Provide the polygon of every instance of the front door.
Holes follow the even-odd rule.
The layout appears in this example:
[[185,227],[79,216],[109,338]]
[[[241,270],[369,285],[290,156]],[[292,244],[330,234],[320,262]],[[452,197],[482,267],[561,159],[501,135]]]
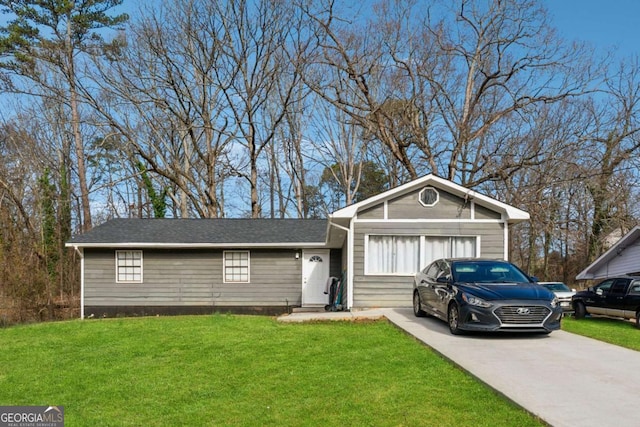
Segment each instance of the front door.
[[328,305],[329,295],[324,293],[326,288],[326,284],[330,273],[330,263],[329,250],[314,250],[306,251],[303,252],[302,304],[303,306],[316,305]]

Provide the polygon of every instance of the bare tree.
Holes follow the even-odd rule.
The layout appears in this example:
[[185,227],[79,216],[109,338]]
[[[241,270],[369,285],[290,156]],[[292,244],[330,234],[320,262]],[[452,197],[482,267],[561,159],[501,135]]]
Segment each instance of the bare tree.
[[489,0],[480,2],[462,1],[453,9],[455,20],[447,17],[429,26],[432,41],[436,42],[443,59],[433,75],[422,75],[432,90],[439,121],[448,131],[446,177],[471,186],[490,179],[503,178],[519,168],[538,161],[540,144],[513,150],[514,142],[531,131],[525,116],[544,106],[584,92],[587,74],[580,68],[576,47],[564,44],[549,24],[545,8],[535,1]]
[[[106,66],[100,79],[106,83],[103,88],[110,102],[106,107],[102,99],[95,99],[93,104],[108,118],[109,123],[135,147],[135,152],[144,159],[150,169],[175,185],[180,191],[180,195],[171,195],[185,217],[189,215],[189,205],[199,216],[212,217],[225,215],[219,198],[228,177],[243,178],[249,187],[251,217],[261,216],[259,196],[259,174],[266,146],[273,143],[278,128],[297,100],[293,94],[300,78],[298,64],[301,59],[290,34],[295,30],[293,10],[284,3],[252,3],[241,0],[214,2],[195,0],[182,3],[167,2],[163,7],[149,10],[120,48],[112,51],[114,61]],[[124,114],[123,106],[134,114]]]
[[172,190],[168,193],[179,216],[189,217],[193,214],[202,217],[224,216],[224,207],[219,196],[225,179],[231,171],[226,161],[229,145],[235,137],[228,129],[229,120],[223,112],[224,99],[220,88],[213,83],[219,62],[218,47],[213,36],[218,30],[218,24],[211,16],[201,13],[203,5],[188,3],[168,3],[159,8],[145,11],[143,16],[108,54],[109,61],[99,64],[101,92],[99,97],[86,93],[92,104],[107,120],[106,126],[118,135],[121,150],[133,165],[142,160],[150,171],[163,179]]
[[[285,118],[287,112],[297,100],[295,96],[300,79],[301,68],[304,64],[304,50],[307,42],[298,43],[299,20],[295,9],[285,2],[248,2],[244,0],[230,0],[210,5],[207,12],[219,21],[220,27],[214,41],[221,53],[221,62],[214,78],[215,84],[219,87],[226,102],[225,107],[229,113],[237,142],[244,147],[248,164],[248,171],[238,170],[238,174],[246,179],[250,188],[251,216],[255,218],[262,216],[258,187],[259,162],[264,148],[273,143],[277,130]],[[272,102],[268,100],[278,100],[278,105]]]
[[[56,306],[74,295],[77,284],[72,263],[63,242],[70,237],[70,221],[64,183],[60,176],[66,173],[66,169],[58,170],[56,151],[60,150],[55,143],[59,129],[50,127],[44,110],[35,110],[44,104],[33,104],[30,111],[17,111],[16,117],[2,125],[0,133],[0,294],[4,295],[0,309],[2,318],[15,321],[52,319],[60,314],[55,311]],[[18,310],[11,311],[11,305]]]
[[305,127],[304,122],[308,121],[309,114],[304,115],[303,110],[314,111],[313,104],[307,106],[308,92],[301,86],[296,97],[298,99],[297,108],[291,109],[286,112],[283,122],[283,126],[278,129],[279,136],[277,139],[282,143],[275,145],[274,161],[278,159],[280,173],[286,175],[288,184],[281,182],[278,186],[278,193],[281,218],[286,215],[290,201],[294,206],[295,212],[299,218],[307,218],[309,212],[307,196],[307,173],[310,168],[307,161],[309,157],[305,154],[308,145],[305,140]]
[[603,238],[614,229],[628,221],[628,212],[625,206],[629,196],[629,185],[618,185],[627,180],[629,174],[625,173],[626,168],[633,167],[630,160],[640,152],[640,64],[637,59],[623,61],[618,68],[613,70],[606,76],[602,92],[588,100],[584,105],[589,118],[589,123],[580,137],[584,158],[582,162],[584,182],[591,196],[592,216],[586,262],[592,262],[604,249]]
[[[315,27],[315,33],[318,40],[316,54],[313,58],[316,70],[304,76],[306,84],[319,96],[349,117],[352,123],[367,131],[381,141],[407,170],[411,178],[415,178],[417,173],[407,153],[410,143],[391,133],[388,126],[397,110],[382,107],[397,99],[387,83],[386,75],[393,72],[394,65],[388,57],[384,44],[393,45],[399,44],[399,39],[387,41],[379,36],[385,33],[372,33],[373,22],[366,21],[360,9],[366,6],[361,4],[355,5],[345,11],[338,10],[334,2],[313,2],[301,4],[302,8],[312,21]],[[395,36],[401,37],[407,34],[402,33]]]
[[[23,0],[21,1],[0,1],[5,8],[4,12],[10,14],[10,21],[2,28],[3,34],[0,52],[4,60],[0,66],[17,76],[27,78],[44,90],[37,95],[52,97],[50,99],[67,100],[70,111],[79,187],[82,201],[82,229],[87,230],[92,227],[91,210],[86,174],[84,143],[81,128],[79,90],[80,74],[77,70],[78,54],[91,49],[102,42],[102,38],[96,30],[101,28],[117,26],[128,19],[126,14],[110,17],[107,12],[122,2],[117,0],[82,2],[53,1],[49,2]],[[49,71],[58,74],[63,85],[55,85],[46,77]],[[14,90],[30,92],[27,86],[11,86]]]
[[[328,186],[331,193],[325,197],[331,203],[328,208],[329,212],[344,206],[352,204],[359,189],[362,176],[362,166],[365,160],[367,145],[362,138],[362,132],[360,127],[351,122],[350,116],[326,103],[317,105],[314,126],[317,135],[315,141],[310,141],[313,147],[313,153],[317,153],[316,163],[322,168],[325,180],[329,179],[337,185]],[[339,196],[344,196],[344,200],[334,200]]]
[[545,9],[534,1],[489,0],[480,2],[461,1],[455,7],[448,7],[449,3],[437,5],[439,14],[429,15],[429,9],[407,2],[384,2],[377,6],[377,20],[364,23],[356,18],[350,23],[330,3],[305,9],[316,23],[320,47],[315,61],[326,70],[306,79],[311,87],[328,102],[350,115],[352,119],[382,142],[413,179],[425,169],[472,187],[488,180],[505,178],[520,168],[537,161],[538,147],[524,147],[514,144],[530,131],[522,117],[543,106],[584,92],[588,74],[580,68],[575,46],[566,46],[555,35],[547,20]]

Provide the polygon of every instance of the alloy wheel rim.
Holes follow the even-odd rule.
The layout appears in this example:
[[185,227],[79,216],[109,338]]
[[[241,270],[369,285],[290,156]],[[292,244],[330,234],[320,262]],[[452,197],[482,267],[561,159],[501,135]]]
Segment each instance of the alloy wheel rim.
[[454,305],[449,310],[449,322],[450,326],[453,330],[457,328],[458,320],[458,315],[457,310]]

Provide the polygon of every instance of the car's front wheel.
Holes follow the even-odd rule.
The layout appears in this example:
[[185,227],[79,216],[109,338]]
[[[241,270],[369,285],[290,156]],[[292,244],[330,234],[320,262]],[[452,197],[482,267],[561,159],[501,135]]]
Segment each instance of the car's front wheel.
[[639,310],[636,314],[636,326],[639,330],[640,328],[640,312]]
[[416,290],[413,295],[413,307],[414,315],[417,317],[424,317],[426,316],[426,312],[422,310],[421,305],[420,297],[418,292]]
[[453,335],[460,335],[464,332],[459,328],[459,311],[458,306],[454,303],[450,303],[448,310],[448,314],[447,318],[450,331]]
[[574,303],[575,317],[577,319],[582,319],[584,318],[586,314],[586,310],[585,305],[580,301],[578,301]]

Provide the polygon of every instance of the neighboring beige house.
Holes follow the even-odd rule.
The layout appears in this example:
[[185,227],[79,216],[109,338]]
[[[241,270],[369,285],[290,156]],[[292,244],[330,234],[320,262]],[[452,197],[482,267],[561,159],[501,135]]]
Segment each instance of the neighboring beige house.
[[282,313],[294,307],[322,307],[328,303],[327,286],[330,277],[340,278],[343,284],[342,305],[346,310],[375,307],[411,307],[413,274],[433,260],[442,257],[486,257],[508,259],[509,225],[530,219],[528,213],[433,175],[428,175],[332,213],[327,220],[282,219],[118,219],[110,221],[70,240],[67,244],[81,254],[81,316],[139,315],[165,313],[207,313],[218,311]]

